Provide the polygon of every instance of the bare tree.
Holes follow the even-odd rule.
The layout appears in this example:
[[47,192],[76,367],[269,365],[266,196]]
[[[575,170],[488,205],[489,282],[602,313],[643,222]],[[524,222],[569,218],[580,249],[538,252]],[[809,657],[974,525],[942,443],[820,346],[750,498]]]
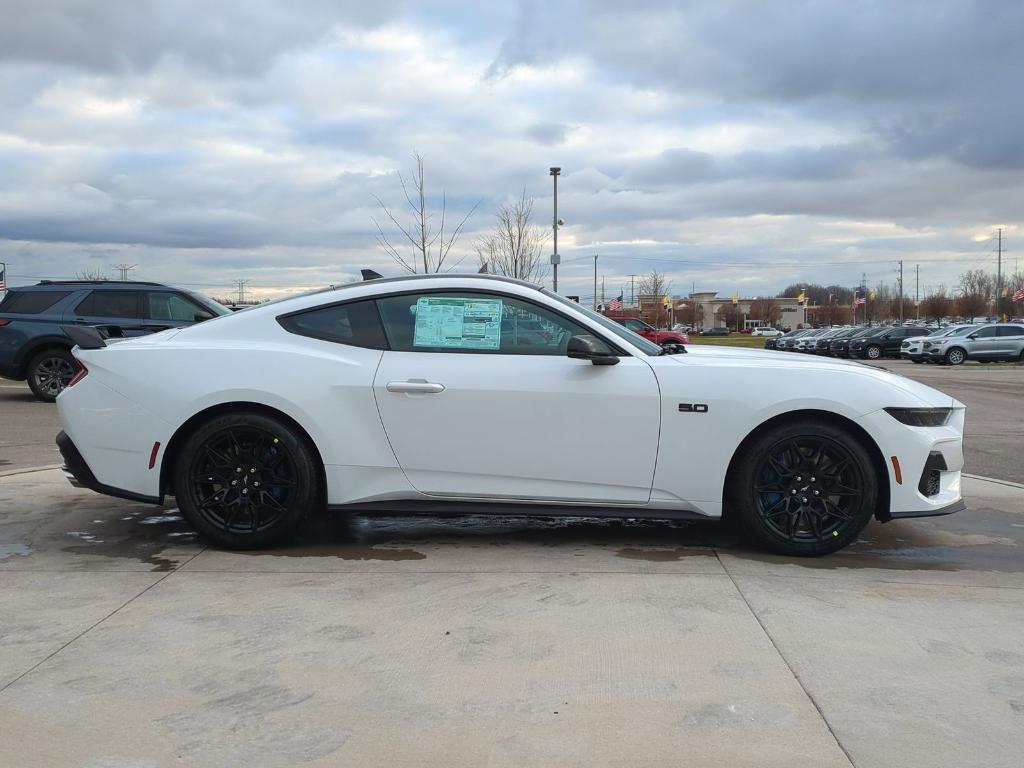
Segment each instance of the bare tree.
[[995,277],[981,268],[967,271],[960,276],[959,291],[959,296],[957,301],[958,311],[961,316],[972,320],[977,316],[985,314],[988,310],[989,304],[994,294]]
[[671,289],[671,281],[667,280],[665,274],[655,269],[650,273],[641,278],[638,285],[640,297],[655,297],[660,301],[661,297],[668,294]]
[[379,197],[375,198],[383,212],[411,248],[411,254],[405,254],[391,242],[378,221],[373,219],[378,231],[377,241],[387,253],[407,272],[416,273],[421,271],[425,273],[446,271],[445,264],[467,221],[479,205],[479,201],[473,205],[450,234],[446,236],[446,197],[443,190],[439,216],[440,222],[435,232],[433,220],[436,216],[428,210],[425,174],[424,157],[417,153],[413,155],[416,164],[410,183],[402,174],[398,174],[403,193],[412,214],[412,220],[407,224],[403,224],[398,217]]
[[101,271],[97,269],[88,269],[86,270],[76,272],[76,276],[78,280],[101,281],[108,280],[107,276]]
[[925,318],[931,318],[938,321],[947,316],[951,313],[953,301],[946,294],[945,288],[940,286],[936,291],[925,298],[921,303],[920,309]]
[[739,330],[739,326],[743,319],[743,314],[737,305],[730,303],[719,306],[715,311],[721,321],[725,324],[725,327],[735,330]]
[[766,325],[773,325],[778,322],[781,318],[782,313],[781,308],[774,299],[766,298],[759,298],[752,301],[750,305],[749,317],[759,321]]
[[481,238],[475,247],[481,264],[486,266],[490,272],[529,281],[538,282],[547,275],[547,263],[543,256],[549,234],[546,228],[532,223],[534,199],[527,196],[525,190],[511,206],[503,204],[499,206],[495,214],[496,222],[492,232]]

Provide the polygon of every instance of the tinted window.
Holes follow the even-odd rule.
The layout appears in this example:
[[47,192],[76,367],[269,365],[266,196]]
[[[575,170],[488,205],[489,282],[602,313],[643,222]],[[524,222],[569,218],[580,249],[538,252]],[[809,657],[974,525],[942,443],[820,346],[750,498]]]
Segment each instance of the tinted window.
[[991,327],[986,327],[979,330],[974,334],[975,338],[991,338],[997,336],[997,328],[990,326]]
[[1015,337],[1024,335],[1024,327],[1018,326],[1001,326],[999,329],[999,335],[1002,337]]
[[640,332],[647,329],[646,328],[645,324],[640,321],[636,320],[626,320],[623,324],[630,330],[636,332]]
[[130,291],[108,290],[110,291],[94,291],[75,308],[75,313],[80,316],[88,316],[100,318],[138,318],[138,291]]
[[377,349],[386,349],[386,343],[377,310],[373,300],[317,308],[278,318],[279,323],[287,330],[296,334],[347,345]]
[[450,352],[545,355],[565,355],[569,337],[590,332],[567,319],[544,308],[506,296],[471,292],[453,293],[407,294],[377,299],[390,348],[399,351]]
[[71,293],[67,291],[11,291],[0,304],[0,312],[27,314],[37,314],[46,310]]
[[208,315],[212,313],[196,304],[190,299],[175,292],[167,291],[163,292],[147,292],[148,310],[145,316],[150,319],[186,322],[194,322],[197,313],[204,312]]

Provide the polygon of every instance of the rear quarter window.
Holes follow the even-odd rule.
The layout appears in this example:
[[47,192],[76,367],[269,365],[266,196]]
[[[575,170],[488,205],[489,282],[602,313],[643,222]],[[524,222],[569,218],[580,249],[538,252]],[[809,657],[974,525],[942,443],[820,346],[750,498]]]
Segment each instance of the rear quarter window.
[[14,291],[9,293],[0,304],[0,312],[22,314],[40,314],[53,306],[62,299],[69,295],[70,291]]
[[387,344],[375,302],[370,300],[317,308],[279,317],[278,322],[286,330],[295,334],[346,345],[376,349],[385,349]]

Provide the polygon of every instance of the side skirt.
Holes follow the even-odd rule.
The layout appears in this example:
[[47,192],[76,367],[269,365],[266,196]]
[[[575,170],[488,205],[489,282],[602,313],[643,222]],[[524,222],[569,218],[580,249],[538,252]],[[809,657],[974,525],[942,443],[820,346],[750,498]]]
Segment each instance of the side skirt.
[[413,515],[422,514],[438,516],[487,515],[514,516],[617,518],[668,520],[717,520],[696,512],[679,510],[521,503],[473,501],[408,500],[404,501],[385,501],[328,505],[328,511],[388,515]]

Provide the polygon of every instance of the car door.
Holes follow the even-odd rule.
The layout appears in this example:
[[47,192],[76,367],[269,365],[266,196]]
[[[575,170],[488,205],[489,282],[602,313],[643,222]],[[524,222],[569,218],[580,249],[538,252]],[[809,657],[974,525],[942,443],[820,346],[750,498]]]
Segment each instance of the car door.
[[[650,499],[660,423],[660,394],[652,368],[641,358],[623,354],[616,365],[599,365],[565,356],[569,337],[592,332],[557,311],[499,292],[450,291],[397,294],[377,300],[389,347],[384,353],[373,384],[381,419],[396,456],[410,483],[424,494],[455,497],[590,503],[644,504]],[[522,343],[505,331],[519,319],[540,320],[555,329],[544,346]]]
[[70,317],[65,314],[65,321],[81,325],[99,326],[105,328],[110,335],[115,337],[120,336],[130,337],[143,335],[149,332],[144,326],[141,313],[141,290],[112,290],[106,289],[92,291],[71,310]]
[[986,326],[969,335],[966,340],[966,344],[969,358],[981,360],[990,360],[999,356],[1000,341],[997,326]]
[[1024,327],[1015,325],[1005,325],[999,327],[999,340],[1001,351],[1001,356],[1007,359],[1014,359],[1019,358],[1024,350]]

